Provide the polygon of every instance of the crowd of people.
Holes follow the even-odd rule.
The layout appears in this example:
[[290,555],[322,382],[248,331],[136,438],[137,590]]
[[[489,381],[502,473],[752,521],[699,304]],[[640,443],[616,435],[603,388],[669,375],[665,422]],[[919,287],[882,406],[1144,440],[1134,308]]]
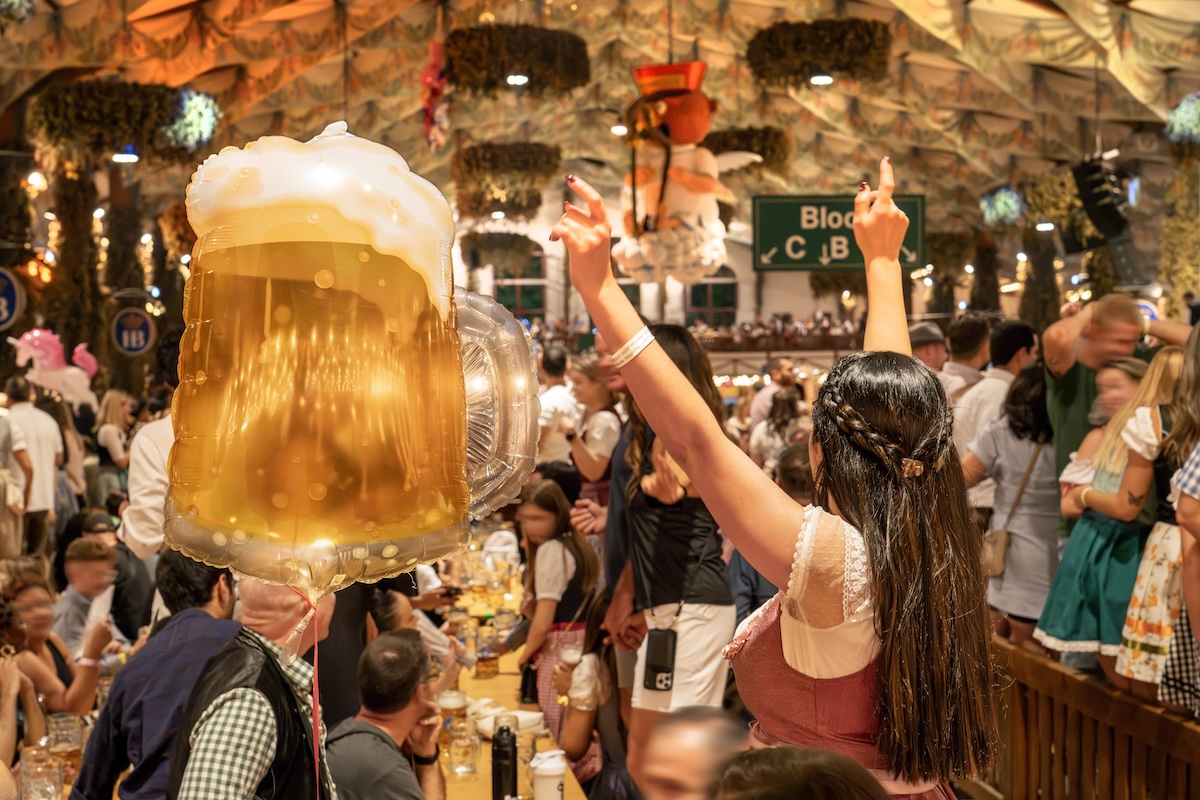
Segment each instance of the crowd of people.
[[[865,259],[869,306],[862,351],[840,359],[808,397],[788,359],[772,360],[768,385],[727,409],[698,338],[681,325],[645,324],[611,274],[607,212],[592,187],[568,177],[578,198],[553,231],[570,254],[571,277],[597,328],[595,351],[577,356],[552,343],[538,354],[541,408],[537,469],[484,551],[523,566],[522,624],[499,647],[533,678],[544,723],[592,800],[807,797],[949,799],[952,778],[980,776],[996,760],[998,700],[992,634],[1107,678],[1148,701],[1200,712],[1197,645],[1187,608],[1200,597],[1200,336],[1182,324],[1143,320],[1134,301],[1118,294],[1074,308],[1041,335],[1027,323],[965,315],[941,327],[906,321],[898,253],[908,221],[892,201],[893,172],[885,159],[878,188],[856,197],[855,237]],[[470,661],[443,621],[459,581],[454,562],[426,565],[375,585],[354,584],[310,607],[297,593],[191,560],[163,545],[176,339],[160,346],[161,382],[145,403],[113,390],[90,419],[17,376],[8,380],[9,414],[0,418],[1,478],[6,486],[0,607],[0,762],[17,766],[22,748],[43,738],[49,713],[95,716],[71,795],[76,800],[123,798],[391,798],[441,800],[448,790],[439,761],[439,695]],[[298,659],[282,658],[288,640],[311,610]]]

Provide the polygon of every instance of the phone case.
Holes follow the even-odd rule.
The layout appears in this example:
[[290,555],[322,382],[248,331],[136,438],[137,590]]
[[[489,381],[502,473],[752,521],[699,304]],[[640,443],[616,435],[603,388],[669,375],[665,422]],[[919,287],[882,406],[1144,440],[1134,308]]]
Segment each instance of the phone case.
[[673,685],[673,674],[676,646],[676,632],[672,629],[657,629],[648,631],[646,638],[646,654],[643,686],[646,690],[657,691],[670,691]]

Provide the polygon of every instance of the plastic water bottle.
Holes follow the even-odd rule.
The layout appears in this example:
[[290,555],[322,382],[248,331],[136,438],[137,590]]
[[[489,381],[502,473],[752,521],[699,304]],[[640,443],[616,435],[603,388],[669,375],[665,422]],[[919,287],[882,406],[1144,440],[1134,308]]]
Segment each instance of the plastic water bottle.
[[531,765],[533,776],[533,800],[562,800],[564,795],[564,782],[567,765],[564,750],[552,750],[537,754],[532,760]]

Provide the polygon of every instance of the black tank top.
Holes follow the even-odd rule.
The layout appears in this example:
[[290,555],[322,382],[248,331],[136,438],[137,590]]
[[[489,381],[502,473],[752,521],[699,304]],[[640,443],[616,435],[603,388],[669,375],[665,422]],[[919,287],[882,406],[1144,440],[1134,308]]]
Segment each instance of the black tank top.
[[[1153,464],[1154,474],[1154,481],[1157,499],[1156,510],[1156,520],[1171,525],[1177,525],[1175,506],[1168,500],[1171,492],[1170,481],[1177,467],[1169,462],[1164,448],[1160,446],[1158,455]],[[1172,424],[1169,407],[1165,405],[1159,405],[1159,410],[1161,422],[1161,436],[1164,440],[1170,432]]]
[[46,644],[50,652],[55,665],[55,670],[57,676],[67,689],[70,687],[73,681],[74,676],[66,659],[59,651],[52,641],[47,640]]

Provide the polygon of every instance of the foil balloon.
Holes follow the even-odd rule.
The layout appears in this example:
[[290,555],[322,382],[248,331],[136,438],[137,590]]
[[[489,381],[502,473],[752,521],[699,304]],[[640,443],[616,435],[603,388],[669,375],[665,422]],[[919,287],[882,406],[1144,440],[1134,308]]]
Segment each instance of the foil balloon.
[[47,329],[34,328],[15,338],[9,337],[8,341],[16,350],[16,364],[22,368],[32,361],[33,366],[24,376],[31,382],[48,391],[55,392],[77,412],[84,406],[90,406],[94,411],[98,409],[98,400],[91,388],[91,381],[98,369],[98,363],[94,355],[89,351],[87,343],[78,344],[72,352],[72,366],[65,362],[60,336]]
[[197,169],[187,190],[187,215],[198,236],[185,293],[186,330],[180,343],[179,376],[172,416],[176,437],[169,461],[166,542],[196,559],[302,590],[312,600],[355,581],[374,581],[443,557],[467,543],[469,521],[504,505],[518,494],[534,464],[539,428],[532,343],[512,315],[492,300],[453,288],[450,253],[455,231],[451,211],[443,196],[390,148],[350,135],[344,123],[334,123],[307,144],[275,135],[212,156]]

